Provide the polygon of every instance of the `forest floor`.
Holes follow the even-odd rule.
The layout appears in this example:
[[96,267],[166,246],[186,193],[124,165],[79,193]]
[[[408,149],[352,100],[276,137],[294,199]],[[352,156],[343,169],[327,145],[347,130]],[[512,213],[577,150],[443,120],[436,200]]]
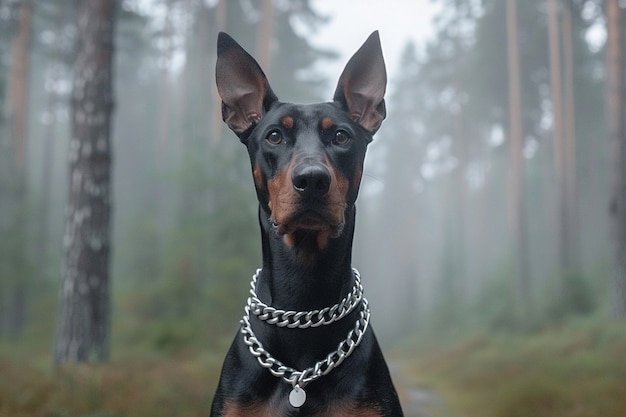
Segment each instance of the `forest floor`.
[[[388,353],[389,364],[407,417],[626,417],[626,322],[593,321],[589,320],[563,326],[551,326],[531,334],[496,335],[479,334],[443,343],[410,341]],[[53,368],[48,356],[41,347],[37,356],[33,347],[23,349],[3,341],[0,345],[0,417],[194,417],[207,415],[222,359],[221,355],[193,352],[173,354],[149,352],[118,355],[110,363]]]
[[391,366],[407,417],[626,417],[626,323],[589,320],[560,326],[549,326],[538,332],[530,334],[498,335],[477,334],[447,345],[419,343],[419,347],[398,350],[392,355]]
[[431,389],[420,385],[414,382],[414,378],[405,371],[404,368],[406,361],[394,358],[390,358],[389,365],[396,389],[400,397],[403,410],[405,417],[441,417],[446,415],[445,410],[445,404],[441,396]]

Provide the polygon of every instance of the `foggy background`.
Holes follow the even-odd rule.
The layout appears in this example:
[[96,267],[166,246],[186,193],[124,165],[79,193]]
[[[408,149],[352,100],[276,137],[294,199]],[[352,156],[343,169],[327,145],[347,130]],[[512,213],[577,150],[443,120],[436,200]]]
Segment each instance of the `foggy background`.
[[[116,388],[129,391],[153,380],[189,388],[155,393],[145,404],[164,404],[163,415],[203,415],[190,405],[199,402],[207,411],[220,363],[237,330],[251,277],[261,260],[256,200],[246,149],[222,123],[214,79],[217,32],[226,31],[258,60],[281,101],[309,102],[330,100],[343,66],[373,30],[379,30],[388,71],[387,117],[368,150],[358,208],[353,264],[361,273],[376,333],[390,360],[408,415],[615,416],[626,414],[626,324],[615,316],[615,290],[609,274],[614,252],[610,237],[610,160],[606,103],[606,2],[598,0],[558,1],[555,28],[547,1],[517,1],[516,55],[519,60],[520,101],[511,112],[510,32],[505,1],[407,0],[364,1],[124,0],[116,21],[113,119],[112,364],[98,369],[96,378],[81,372],[49,376],[63,261],[63,242],[67,196],[71,80],[76,38],[76,8],[73,0],[33,1],[27,73],[27,127],[24,145],[14,143],[7,117],[0,118],[0,371],[15,378],[13,383],[0,384],[0,415],[80,415],[55,381],[87,387],[97,400],[76,407],[85,415],[123,416],[140,401],[110,401]],[[20,27],[20,0],[0,0],[0,104],[7,106],[15,39]],[[491,391],[509,381],[521,384],[501,394],[502,403],[473,414]],[[118,376],[127,368],[146,375],[147,381]],[[558,33],[558,53],[550,49],[549,30]],[[555,107],[554,83],[562,86],[559,107]],[[131,415],[161,415],[154,410]],[[524,405],[522,414],[506,414]],[[187,405],[171,406],[182,397]],[[132,388],[119,388],[125,378]]]

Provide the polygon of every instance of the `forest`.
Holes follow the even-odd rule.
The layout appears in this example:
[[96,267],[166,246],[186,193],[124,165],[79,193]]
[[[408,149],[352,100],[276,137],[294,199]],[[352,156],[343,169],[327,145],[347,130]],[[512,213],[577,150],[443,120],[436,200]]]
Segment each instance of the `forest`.
[[[355,51],[363,40],[339,45],[353,22],[341,22],[334,44],[321,45],[312,40],[335,19],[331,0],[0,0],[0,417],[208,416],[222,360],[238,328],[253,272],[260,266],[261,245],[256,198],[246,150],[222,121],[215,81],[217,33],[226,31],[257,58],[278,97],[287,102],[329,101],[339,75],[326,70],[344,65],[342,50]],[[374,324],[407,417],[477,416],[488,417],[617,417],[626,415],[626,27],[626,2],[618,0],[390,0],[383,14],[377,1],[363,1],[351,10],[351,17],[367,22],[369,32],[379,29],[376,20],[421,13],[422,2],[434,13],[428,37],[400,45],[397,65],[388,65],[387,117],[369,148],[359,198],[353,262],[361,273]],[[382,52],[391,48],[381,28]]]

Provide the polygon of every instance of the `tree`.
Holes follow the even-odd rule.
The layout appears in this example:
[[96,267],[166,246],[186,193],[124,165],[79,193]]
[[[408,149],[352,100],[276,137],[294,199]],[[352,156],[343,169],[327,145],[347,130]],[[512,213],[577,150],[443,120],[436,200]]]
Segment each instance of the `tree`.
[[20,167],[24,164],[24,154],[25,150],[27,102],[28,69],[31,32],[32,10],[32,5],[30,0],[23,0],[22,2],[19,27],[19,31],[13,43],[11,75],[9,83],[9,116],[12,126],[11,133],[14,137],[15,155],[17,166]]
[[272,0],[262,0],[261,11],[261,19],[259,23],[259,32],[257,42],[257,50],[258,62],[264,70],[266,76],[271,78],[272,70],[272,65],[271,52],[272,48],[273,17],[274,13]]
[[7,236],[14,237],[0,246],[0,253],[6,253],[11,265],[0,268],[0,277],[4,275],[8,276],[10,285],[6,308],[1,305],[4,300],[0,299],[0,311],[4,317],[0,321],[0,334],[6,326],[7,333],[14,336],[20,333],[25,320],[26,282],[28,262],[26,249],[27,221],[25,217],[26,187],[25,146],[27,136],[29,60],[31,48],[32,14],[32,4],[30,0],[23,0],[19,6],[18,31],[12,42],[10,73],[8,83],[8,130],[10,141],[9,145],[13,152],[6,160],[8,167],[4,181],[0,188],[5,189],[4,203],[0,209],[0,213],[6,209],[8,221],[4,224],[0,224],[0,230]]
[[72,135],[69,150],[69,192],[65,238],[65,270],[60,296],[60,310],[54,352],[54,361],[58,364],[71,361],[107,360],[109,352],[110,305],[109,296],[109,276],[111,189],[111,124],[113,104],[112,77],[113,38],[116,7],[116,0],[94,0],[81,2],[78,18],[78,50],[74,68],[71,109]]
[[157,132],[158,136],[158,158],[162,165],[169,150],[167,148],[167,142],[170,138],[171,134],[170,122],[171,118],[170,104],[172,100],[171,87],[171,77],[172,57],[174,50],[174,46],[173,25],[172,21],[173,17],[173,1],[167,0],[164,5],[166,14],[164,25],[162,32],[162,41],[161,56],[159,60],[159,77],[158,112],[159,128]]
[[[417,161],[425,175],[420,203],[435,210],[421,210],[418,215],[420,233],[424,222],[432,232],[427,243],[419,242],[419,272],[430,271],[447,290],[461,294],[459,300],[472,302],[492,285],[505,281],[507,290],[517,287],[510,295],[526,311],[535,312],[566,307],[568,313],[576,308],[567,289],[585,282],[573,282],[572,271],[579,278],[592,271],[606,253],[596,224],[606,216],[592,202],[604,197],[599,177],[604,167],[598,165],[598,147],[591,139],[602,134],[601,110],[602,90],[600,81],[604,68],[601,56],[585,38],[587,28],[598,23],[591,2],[559,1],[565,8],[548,8],[548,2],[509,1],[491,2],[463,2],[456,0],[439,0],[442,9],[434,21],[436,32],[424,49],[419,60],[421,92],[413,92],[409,106],[423,123],[423,161]],[[561,176],[557,186],[555,163],[553,135],[554,119],[558,115],[563,121],[559,125],[565,149],[565,175],[567,194]],[[587,227],[585,240],[581,242],[581,255],[577,258],[576,228]],[[399,113],[402,106],[389,97],[389,117]],[[553,27],[553,38],[553,66],[550,61],[548,32]],[[576,205],[586,205],[579,225],[576,221]],[[550,86],[560,87],[554,99],[560,101],[554,106]],[[565,285],[564,299],[553,296],[552,289],[562,291]],[[429,298],[435,306],[443,298],[439,293]],[[421,293],[434,287],[425,283],[419,287]],[[570,261],[564,268],[560,248]],[[550,17],[561,19],[563,25],[554,25]],[[556,70],[555,82],[550,82],[551,68]],[[574,96],[586,98],[572,105]],[[576,162],[576,145],[581,145],[579,155]],[[595,192],[600,198],[590,199]],[[381,132],[390,130],[390,123]],[[568,222],[561,228],[561,219]]]
[[610,228],[612,236],[613,256],[611,268],[611,272],[614,291],[615,313],[621,317],[626,317],[626,126],[625,115],[626,109],[625,102],[624,65],[621,18],[621,12],[618,0],[608,0],[606,4],[607,24],[607,87],[608,101],[607,106],[609,143],[612,169],[610,205]]
[[[421,300],[417,301],[420,272],[419,254],[416,250],[422,229],[420,223],[424,217],[424,212],[420,209],[419,202],[422,197],[416,193],[416,183],[422,180],[419,176],[419,157],[423,143],[421,114],[423,110],[422,102],[413,100],[422,93],[424,86],[420,84],[419,64],[414,44],[407,44],[401,58],[401,70],[395,77],[395,82],[386,100],[388,108],[394,108],[384,123],[384,127],[374,140],[376,145],[384,148],[384,162],[385,171],[380,173],[380,182],[385,186],[371,201],[367,202],[368,195],[362,196],[362,203],[358,208],[359,230],[373,236],[358,241],[355,245],[358,251],[355,257],[360,268],[371,271],[373,276],[385,276],[385,280],[374,280],[368,284],[382,306],[380,320],[394,323],[396,328],[381,330],[384,336],[393,337],[401,326],[413,324]],[[385,221],[369,221],[369,217]],[[366,253],[377,253],[374,258]],[[392,239],[380,238],[392,235]]]
[[[548,23],[550,66],[550,78],[552,102],[555,170],[557,197],[558,235],[558,255],[560,271],[563,280],[562,287],[562,293],[566,296],[571,287],[568,277],[578,269],[575,265],[577,258],[576,250],[575,197],[576,182],[575,167],[575,151],[573,123],[574,112],[573,105],[573,70],[571,36],[571,3],[563,5],[559,0],[548,0]],[[559,11],[563,11],[563,21],[562,40],[559,22]],[[563,62],[562,53],[567,61]]]
[[507,33],[509,84],[509,132],[511,143],[512,166],[511,181],[511,220],[513,228],[513,239],[516,255],[516,266],[519,292],[524,312],[529,312],[531,291],[530,277],[528,268],[527,241],[527,235],[524,206],[523,143],[522,109],[520,71],[518,46],[517,7],[515,0],[507,0]]
[[553,122],[554,150],[555,161],[557,200],[557,208],[558,223],[557,233],[559,238],[557,242],[558,246],[558,256],[561,273],[565,274],[568,268],[567,255],[566,249],[568,244],[567,233],[567,207],[565,197],[565,150],[563,133],[562,86],[561,54],[559,32],[558,7],[558,0],[549,0],[548,5],[548,22],[551,90]]
[[577,158],[576,143],[575,112],[576,111],[574,70],[575,66],[573,38],[573,7],[572,0],[565,0],[563,6],[562,34],[563,38],[563,69],[564,73],[563,96],[564,105],[563,112],[563,128],[565,152],[564,164],[565,168],[566,190],[565,188],[566,203],[569,209],[568,215],[568,265],[573,270],[578,270],[580,266],[578,260],[579,256],[578,251],[578,216],[576,158]]

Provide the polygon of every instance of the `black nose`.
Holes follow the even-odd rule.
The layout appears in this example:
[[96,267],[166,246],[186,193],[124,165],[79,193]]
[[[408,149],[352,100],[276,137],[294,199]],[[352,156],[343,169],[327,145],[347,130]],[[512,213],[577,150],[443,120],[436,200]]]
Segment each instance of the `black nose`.
[[330,172],[324,165],[316,164],[310,165],[309,164],[296,167],[292,173],[292,181],[294,189],[304,196],[311,197],[320,197],[326,195],[329,191],[331,180]]

